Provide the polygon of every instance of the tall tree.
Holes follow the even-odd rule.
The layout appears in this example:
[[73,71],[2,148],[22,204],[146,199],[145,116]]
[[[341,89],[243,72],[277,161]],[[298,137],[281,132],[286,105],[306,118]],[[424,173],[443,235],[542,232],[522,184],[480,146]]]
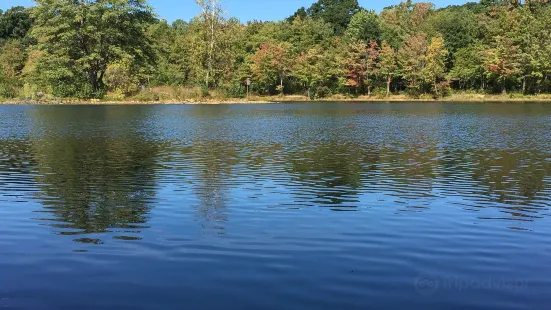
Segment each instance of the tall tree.
[[440,10],[431,15],[427,20],[424,26],[426,32],[431,36],[435,36],[442,35],[445,41],[446,48],[452,53],[455,53],[458,49],[466,47],[476,42],[481,36],[482,28],[476,15],[471,11],[463,7],[452,7],[446,9]]
[[485,88],[485,82],[484,75],[485,69],[483,55],[483,51],[488,48],[479,43],[478,44],[474,44],[458,50],[455,54],[455,58],[454,65],[449,74],[451,79],[459,82],[459,88],[464,89],[467,87],[476,87],[478,84],[483,91]]
[[4,12],[0,11],[0,39],[19,38],[25,37],[27,33],[31,26],[32,22],[28,10],[21,6],[17,6],[11,8]]
[[393,78],[397,73],[398,66],[396,56],[397,58],[396,51],[385,41],[383,41],[381,47],[379,58],[379,74],[384,78],[386,82],[387,96],[390,95],[391,84]]
[[[306,10],[307,15],[314,18],[321,18],[332,25],[336,34],[340,35],[345,31],[353,15],[359,11],[360,7],[357,0],[319,0]],[[294,17],[304,15],[304,8],[298,10]]]
[[421,34],[409,37],[402,48],[398,52],[397,57],[401,72],[402,77],[409,83],[408,88],[420,90],[422,79],[422,72],[425,67],[426,62],[427,42],[426,34]]
[[8,98],[12,98],[16,96],[18,92],[18,89],[21,85],[21,75],[26,59],[26,55],[23,44],[18,40],[13,39],[6,42],[0,49],[0,97]]
[[284,26],[274,34],[275,40],[282,42],[287,42],[291,44],[291,48],[296,55],[307,51],[312,48],[321,44],[327,46],[329,45],[334,36],[334,32],[330,24],[321,19],[316,19],[309,17],[304,18],[297,18],[290,23],[283,24]]
[[504,37],[496,37],[493,47],[486,51],[485,52],[485,62],[487,69],[486,74],[488,78],[496,80],[501,87],[502,93],[506,95],[508,85],[519,73],[520,68],[519,57],[519,47],[514,44],[510,38]]
[[379,44],[375,41],[370,41],[366,47],[365,74],[365,79],[367,86],[368,91],[368,95],[371,96],[372,83],[372,79],[377,73],[379,69],[378,65],[378,61],[380,53],[380,48]]
[[377,61],[379,53],[379,47],[376,42],[372,41],[367,45],[361,41],[354,43],[348,43],[344,48],[339,58],[339,63],[342,69],[344,78],[343,83],[346,86],[352,87],[356,93],[363,87],[367,87],[368,94],[371,94],[371,82],[370,77],[374,74],[377,69]]
[[303,53],[296,58],[293,70],[293,76],[297,78],[306,85],[309,99],[314,97],[312,89],[328,82],[334,73],[331,69],[334,60],[330,51],[320,46],[311,49]]
[[145,33],[146,29],[153,20],[152,10],[144,0],[83,0],[77,1],[55,0],[36,0],[36,5],[31,12],[34,23],[31,33],[38,41],[37,49],[40,53],[36,74],[42,76],[41,80],[51,87],[55,95],[62,96],[80,96],[85,97],[100,96],[105,90],[104,76],[109,65],[127,56],[141,66],[151,65],[154,60],[154,54],[151,43]]
[[291,70],[293,65],[292,60],[293,60],[289,52],[291,46],[287,43],[272,44],[270,43],[264,43],[252,57],[252,64],[251,62],[252,71],[255,75],[257,80],[263,83],[267,88],[276,80],[279,84],[277,87],[278,91],[283,95],[284,87],[284,80]]
[[408,0],[397,5],[386,8],[381,12],[380,17],[381,32],[382,40],[386,40],[393,48],[398,48],[402,47],[409,37],[424,32],[421,27],[426,20],[430,15],[434,6],[432,3],[414,3],[410,0]]
[[428,83],[432,83],[436,95],[439,95],[438,84],[439,80],[443,78],[446,70],[445,60],[448,55],[448,52],[445,48],[444,39],[441,37],[434,37],[428,46],[427,51],[425,57],[425,65],[422,71],[423,79]]
[[205,79],[205,84],[208,89],[210,84],[213,67],[213,63],[214,55],[217,51],[216,52],[217,42],[217,31],[219,27],[223,20],[223,10],[221,6],[221,0],[196,0],[196,3],[201,7],[202,11],[201,18],[206,28],[208,28],[208,38],[207,61],[207,65]]
[[361,10],[355,14],[354,14],[347,28],[345,33],[345,37],[352,41],[356,41],[361,40],[365,42],[375,41],[376,42],[380,42],[381,35],[381,31],[378,19],[378,15],[373,11]]

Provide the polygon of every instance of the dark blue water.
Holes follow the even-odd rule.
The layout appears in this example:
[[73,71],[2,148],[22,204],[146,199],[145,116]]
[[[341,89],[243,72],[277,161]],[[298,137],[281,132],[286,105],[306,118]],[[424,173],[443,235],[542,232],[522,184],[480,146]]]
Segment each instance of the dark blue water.
[[0,106],[0,308],[5,309],[466,309],[550,309],[551,292],[551,104],[382,103],[378,104],[315,104],[179,106]]

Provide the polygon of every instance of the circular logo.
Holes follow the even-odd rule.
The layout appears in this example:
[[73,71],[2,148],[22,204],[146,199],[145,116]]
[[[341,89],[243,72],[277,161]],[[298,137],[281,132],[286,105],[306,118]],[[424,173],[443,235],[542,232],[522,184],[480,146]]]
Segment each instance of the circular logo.
[[417,292],[421,295],[426,296],[430,296],[436,293],[436,292],[439,288],[440,282],[438,278],[437,277],[425,276],[420,276],[415,279],[414,283],[414,287]]

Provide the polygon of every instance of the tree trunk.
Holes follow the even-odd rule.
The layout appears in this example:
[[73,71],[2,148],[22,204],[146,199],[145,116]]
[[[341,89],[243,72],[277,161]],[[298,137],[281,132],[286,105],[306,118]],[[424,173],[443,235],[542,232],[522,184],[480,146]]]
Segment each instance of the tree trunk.
[[526,94],[526,77],[524,77],[523,80],[522,90],[523,94]]
[[210,33],[211,31],[210,45],[208,53],[208,62],[207,69],[206,78],[205,82],[207,89],[209,88],[210,78],[212,70],[212,66],[214,50],[215,42],[215,30],[216,14],[215,0],[211,0],[211,10]]
[[369,75],[366,75],[366,84],[368,84],[367,87],[368,93],[369,98],[371,95],[371,86],[369,84],[370,84],[369,81]]
[[392,80],[390,75],[388,75],[387,78],[387,96],[391,95],[390,94],[390,90],[391,82]]

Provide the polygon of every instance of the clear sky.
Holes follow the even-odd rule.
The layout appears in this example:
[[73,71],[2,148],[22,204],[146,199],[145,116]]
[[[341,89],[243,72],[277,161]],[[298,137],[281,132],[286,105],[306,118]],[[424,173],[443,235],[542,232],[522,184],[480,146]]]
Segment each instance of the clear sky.
[[[292,15],[300,6],[309,7],[316,0],[223,0],[223,5],[229,16],[238,17],[241,21],[254,20],[280,20]],[[157,14],[171,22],[177,19],[189,20],[200,12],[194,0],[149,0],[150,5],[155,8]],[[378,11],[387,6],[399,3],[400,0],[359,0],[360,4],[367,9],[373,9]],[[10,7],[18,5],[29,6],[33,4],[33,0],[0,0],[0,9],[6,9]],[[465,0],[432,0],[438,6],[446,6],[452,4],[463,4],[469,1]]]

